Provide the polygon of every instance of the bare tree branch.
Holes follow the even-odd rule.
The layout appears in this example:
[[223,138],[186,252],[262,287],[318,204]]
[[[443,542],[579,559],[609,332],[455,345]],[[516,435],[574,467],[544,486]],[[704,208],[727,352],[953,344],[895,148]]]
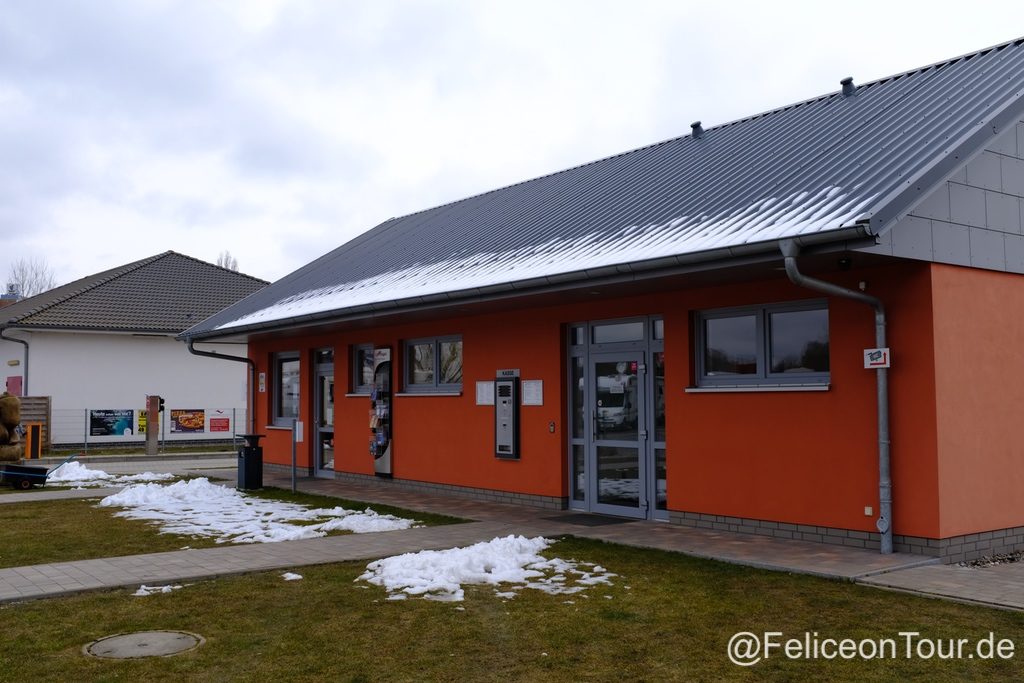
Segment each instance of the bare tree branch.
[[217,265],[230,270],[238,271],[238,264],[237,259],[233,257],[227,249],[226,251],[221,252],[217,259],[216,264]]
[[45,259],[35,257],[27,258],[23,257],[18,259],[11,264],[8,279],[8,288],[15,286],[18,294],[27,298],[56,287],[56,280],[53,271]]

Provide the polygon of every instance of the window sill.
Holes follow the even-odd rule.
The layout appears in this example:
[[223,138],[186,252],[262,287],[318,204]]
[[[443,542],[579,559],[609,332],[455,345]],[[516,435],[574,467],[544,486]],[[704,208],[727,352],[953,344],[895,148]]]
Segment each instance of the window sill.
[[459,391],[455,392],[437,391],[424,391],[420,392],[404,392],[395,394],[396,397],[459,397],[463,395],[463,392]]
[[770,392],[822,392],[830,390],[830,384],[794,384],[738,385],[707,386],[701,387],[688,387],[684,389],[684,393],[747,393]]
[[344,397],[349,398],[368,398],[371,396],[371,392],[355,392],[349,393],[344,394]]
[[288,432],[292,431],[292,427],[290,426],[269,425],[265,425],[264,429],[271,431],[288,431]]

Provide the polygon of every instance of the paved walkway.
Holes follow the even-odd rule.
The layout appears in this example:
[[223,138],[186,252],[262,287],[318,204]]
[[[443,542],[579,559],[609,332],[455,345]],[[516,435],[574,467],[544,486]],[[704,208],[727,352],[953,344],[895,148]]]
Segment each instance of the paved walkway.
[[[298,489],[355,501],[383,503],[417,511],[450,515],[474,521],[468,523],[373,534],[348,535],[270,544],[238,545],[24,567],[0,569],[0,602],[56,596],[89,590],[173,583],[258,571],[294,569],[310,565],[355,560],[368,560],[407,552],[462,546],[509,534],[557,536],[572,535],[639,547],[653,548],[757,567],[856,581],[869,585],[1016,609],[1024,609],[1024,564],[972,569],[937,564],[935,559],[903,554],[882,555],[873,551],[776,538],[689,528],[663,523],[628,521],[404,490],[381,481],[353,482],[299,478]],[[45,491],[0,495],[0,503],[66,498],[101,497],[116,489]],[[233,481],[234,473],[225,462],[188,463],[174,469],[196,474],[200,466]],[[289,477],[265,476],[265,484],[290,488]]]
[[1024,610],[1024,563],[1019,562],[981,567],[962,567],[958,565],[935,565],[908,569],[893,573],[862,578],[858,582],[873,586],[1008,609]]
[[512,525],[484,522],[419,528],[383,533],[358,534],[274,543],[232,545],[228,546],[0,569],[0,603],[65,595],[90,590],[170,584],[259,571],[293,569],[303,566],[375,558],[427,549],[439,549],[470,544],[514,532]]
[[[237,455],[231,452],[205,452],[203,453],[174,453],[151,457],[138,454],[122,455],[98,455],[76,454],[73,460],[90,469],[99,469],[112,474],[131,474],[149,471],[184,473],[204,469],[235,469],[237,465]],[[48,456],[43,458],[27,461],[25,463],[49,469],[55,468],[68,460],[67,456]]]
[[[849,580],[902,568],[935,563],[936,559],[904,554],[883,555],[875,551],[764,536],[715,531],[647,521],[624,521],[567,511],[540,510],[523,506],[479,501],[473,499],[410,491],[372,481],[360,482],[307,479],[299,479],[300,490],[358,501],[383,503],[411,510],[445,514],[475,520],[498,521],[534,526],[542,523],[551,535],[571,535],[608,541],[620,544],[679,552],[690,555],[763,568]],[[290,488],[290,479],[283,477],[265,477],[265,484]],[[613,524],[591,526],[574,520],[614,520]]]

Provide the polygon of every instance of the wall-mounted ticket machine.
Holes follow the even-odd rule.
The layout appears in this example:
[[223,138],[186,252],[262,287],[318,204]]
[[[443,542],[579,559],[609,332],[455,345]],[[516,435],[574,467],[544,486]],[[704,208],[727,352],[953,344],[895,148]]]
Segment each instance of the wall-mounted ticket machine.
[[391,348],[374,348],[373,353],[373,387],[371,393],[369,450],[374,459],[374,471],[377,476],[392,477],[392,431]]
[[519,421],[520,387],[519,370],[498,370],[494,385],[495,413],[495,456],[501,458],[518,459],[520,454]]

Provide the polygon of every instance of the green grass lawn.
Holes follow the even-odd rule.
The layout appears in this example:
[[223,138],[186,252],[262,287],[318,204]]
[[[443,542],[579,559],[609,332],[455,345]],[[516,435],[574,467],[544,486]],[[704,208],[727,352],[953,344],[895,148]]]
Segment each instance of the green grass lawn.
[[[991,631],[1019,642],[1024,634],[1024,615],[882,591],[848,583],[746,568],[656,551],[635,549],[586,540],[565,539],[545,554],[596,562],[618,574],[612,587],[597,586],[575,596],[553,596],[531,590],[508,602],[495,597],[491,588],[469,588],[463,603],[444,603],[413,599],[388,603],[383,589],[354,582],[366,563],[351,563],[294,569],[305,578],[285,583],[277,572],[200,582],[174,592],[138,598],[123,590],[0,606],[4,647],[0,648],[0,680],[157,681],[673,681],[760,680],[827,681],[917,680],[931,681],[1024,679],[1023,653],[1008,661],[988,662],[976,660],[790,661],[779,655],[747,669],[730,664],[726,656],[726,642],[737,631],[780,631],[790,638],[810,631],[838,638],[895,638],[900,631],[918,631],[931,638],[979,638]],[[167,658],[116,662],[86,658],[81,646],[99,637],[143,629],[178,629],[202,634],[208,642],[193,652]]]
[[[73,499],[0,504],[0,567],[13,567],[47,563],[178,550],[185,546],[195,548],[217,546],[215,539],[159,533],[157,525],[141,520],[132,520],[113,516],[119,508],[99,508],[96,499]],[[427,525],[456,523],[462,520],[441,515],[418,513],[382,505],[371,505],[335,498],[269,488],[249,494],[261,497],[327,508],[339,506],[360,511],[368,507],[379,513],[415,519]],[[339,531],[328,535],[344,534],[349,532]],[[0,639],[4,629],[0,623]]]

